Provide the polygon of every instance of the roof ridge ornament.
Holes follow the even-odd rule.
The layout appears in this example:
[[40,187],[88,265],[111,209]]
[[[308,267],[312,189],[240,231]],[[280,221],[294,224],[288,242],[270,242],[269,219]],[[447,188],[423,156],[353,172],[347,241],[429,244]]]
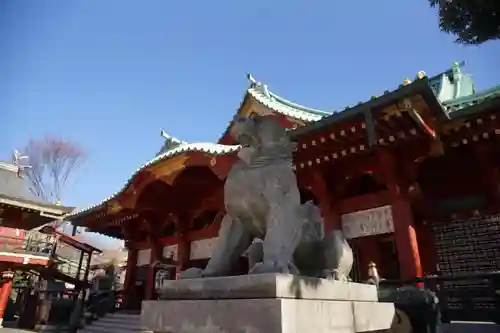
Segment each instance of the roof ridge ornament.
[[160,134],[165,140],[163,145],[159,152],[155,155],[157,156],[160,155],[177,147],[184,144],[187,144],[187,142],[183,141],[168,134],[165,131],[161,130]]
[[249,82],[249,86],[250,88],[254,87],[257,83],[257,82],[253,76],[249,73],[248,72],[246,73],[247,79]]
[[188,143],[184,141],[170,135],[163,130],[162,129],[160,135],[167,140],[171,140],[171,141],[176,143],[183,144]]
[[463,74],[461,69],[461,65],[459,62],[455,61],[455,63],[454,61],[451,68],[452,72],[452,76],[455,83],[457,83],[460,81],[461,81]]
[[268,90],[267,85],[263,84],[262,82],[258,81],[249,73],[247,73],[247,78],[249,82],[249,89],[254,88],[256,89],[269,98],[273,98],[272,97]]
[[461,72],[461,68],[464,64],[463,62],[461,63],[457,61],[454,61],[451,67],[453,75],[454,74],[460,74]]
[[27,161],[29,160],[29,156],[21,154],[17,149],[15,149],[12,154],[12,162],[14,166],[18,168],[18,173],[23,171],[26,169],[32,168],[32,167],[28,162],[24,163],[23,162],[23,161]]

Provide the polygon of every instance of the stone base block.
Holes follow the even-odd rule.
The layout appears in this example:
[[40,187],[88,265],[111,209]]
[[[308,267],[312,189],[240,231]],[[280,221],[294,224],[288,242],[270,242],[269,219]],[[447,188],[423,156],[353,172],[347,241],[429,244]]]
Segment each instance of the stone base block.
[[252,275],[172,281],[164,281],[160,291],[163,301],[143,301],[141,317],[143,327],[152,331],[170,333],[337,333],[369,332],[390,329],[395,311],[392,303],[379,303],[376,286],[369,285],[277,274]]
[[340,333],[369,332],[390,329],[394,315],[394,307],[392,303],[351,301],[307,300],[301,299],[224,299],[220,300],[188,300],[166,301],[143,301],[141,319],[143,327],[155,332],[174,333],[310,333]]
[[182,300],[221,299],[239,299],[250,298],[254,299],[267,298],[284,298],[307,299],[363,301],[378,301],[378,292],[375,286],[366,284],[352,283],[284,274],[259,274],[255,275],[248,275],[182,280],[167,280],[163,281],[160,293],[162,299]]

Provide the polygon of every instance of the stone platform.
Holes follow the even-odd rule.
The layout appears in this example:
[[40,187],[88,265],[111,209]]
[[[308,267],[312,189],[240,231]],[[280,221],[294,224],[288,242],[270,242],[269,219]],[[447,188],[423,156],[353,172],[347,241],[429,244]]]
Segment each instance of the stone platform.
[[162,301],[143,301],[141,317],[142,326],[155,332],[183,333],[328,333],[373,332],[390,328],[394,315],[394,306],[390,303],[378,303],[376,286],[286,275],[262,274],[229,277],[165,281],[162,290]]

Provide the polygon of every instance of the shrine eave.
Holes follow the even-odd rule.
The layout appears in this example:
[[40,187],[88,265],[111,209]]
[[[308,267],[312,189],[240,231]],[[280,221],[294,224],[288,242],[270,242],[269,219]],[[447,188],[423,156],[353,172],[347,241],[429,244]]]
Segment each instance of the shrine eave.
[[[32,218],[29,224],[29,229],[35,228],[54,220],[62,220],[75,209],[73,207],[69,207],[38,202],[26,199],[9,196],[4,194],[0,194],[0,208],[8,208],[28,213],[30,214]],[[2,226],[26,229],[27,226],[21,221],[2,219]]]
[[283,115],[299,120],[307,122],[314,122],[324,117],[330,116],[331,113],[313,109],[307,108],[286,100],[271,92],[265,92],[258,88],[249,88],[247,91],[250,96],[258,102],[269,109]]
[[245,95],[249,95],[270,109],[284,115],[290,116],[293,118],[306,121],[316,121],[321,118],[332,114],[329,112],[308,107],[295,103],[280,96],[268,90],[267,85],[257,81],[253,78],[251,74],[247,74],[247,78],[249,82],[249,87],[247,90]]
[[130,186],[134,179],[142,170],[168,159],[188,153],[202,153],[217,156],[228,155],[236,152],[240,147],[236,145],[225,145],[210,143],[190,143],[186,144],[182,144],[159,155],[150,160],[137,169],[127,181],[121,189],[103,200],[99,203],[75,212],[66,217],[70,220],[76,220],[93,211],[98,209],[107,202],[117,197]]
[[457,99],[452,100],[443,104],[450,118],[453,119],[465,117],[479,113],[491,109],[500,105],[500,85],[490,89],[477,93],[473,95]]
[[439,102],[429,84],[427,78],[421,78],[409,84],[402,86],[395,90],[387,92],[378,97],[372,97],[369,101],[361,102],[354,106],[335,113],[329,116],[307,124],[290,132],[292,138],[296,139],[302,135],[310,133],[321,129],[341,122],[345,120],[359,115],[371,110],[380,110],[396,101],[410,96],[419,94],[422,95],[426,102],[432,110],[437,110],[439,117],[447,120],[448,116],[443,107]]
[[[314,122],[331,115],[333,113],[326,111],[304,106],[288,100],[269,90],[265,84],[257,81],[249,74],[247,74],[249,85],[245,92],[242,100],[238,109],[238,113],[242,109],[249,98],[270,110],[276,113],[305,123]],[[232,118],[224,131],[219,141],[226,136],[232,123]]]
[[60,206],[60,205],[41,203],[30,200],[12,197],[0,193],[0,204],[13,207],[22,208],[33,211],[37,211],[46,216],[52,219],[61,219],[72,212],[74,209],[74,207]]

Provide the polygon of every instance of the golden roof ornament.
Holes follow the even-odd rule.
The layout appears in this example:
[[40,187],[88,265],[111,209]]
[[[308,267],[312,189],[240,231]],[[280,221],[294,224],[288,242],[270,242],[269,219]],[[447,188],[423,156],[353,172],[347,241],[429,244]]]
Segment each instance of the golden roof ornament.
[[413,82],[408,78],[407,78],[403,81],[403,85],[405,85],[405,86],[410,84]]
[[415,80],[422,80],[426,78],[427,76],[424,71],[420,71],[416,74],[418,75],[415,75]]

